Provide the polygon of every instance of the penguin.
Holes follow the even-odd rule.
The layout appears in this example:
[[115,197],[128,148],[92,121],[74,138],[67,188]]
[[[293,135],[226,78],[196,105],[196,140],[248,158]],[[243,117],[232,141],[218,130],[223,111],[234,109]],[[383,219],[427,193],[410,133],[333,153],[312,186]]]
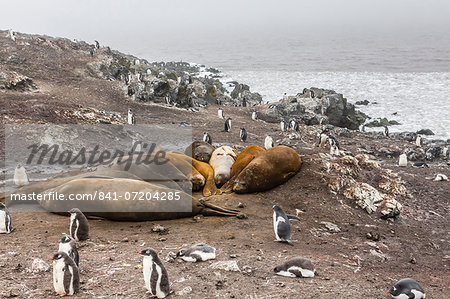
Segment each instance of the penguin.
[[398,165],[401,167],[406,167],[407,165],[407,157],[406,153],[402,153],[399,157],[399,160]]
[[292,119],[289,124],[290,129],[294,131],[298,131],[299,129],[299,125],[297,121],[298,120]]
[[427,163],[423,162],[416,162],[411,166],[415,167],[428,168],[429,168],[429,165]]
[[442,174],[437,174],[434,180],[435,181],[448,181],[448,177],[446,175]]
[[136,75],[137,80],[140,81],[141,81],[141,74],[138,72]]
[[132,80],[132,74],[130,73],[128,73],[126,79],[127,84],[130,84]]
[[384,136],[389,137],[389,128],[386,126],[384,126],[384,134],[383,132]]
[[417,135],[416,140],[415,142],[417,147],[421,147],[422,145],[422,139],[420,135]]
[[287,100],[288,98],[286,91],[283,95],[283,100]]
[[171,105],[172,104],[169,96],[167,96],[169,95],[165,96],[165,100],[167,105]]
[[311,260],[301,257],[296,257],[291,259],[280,265],[273,269],[269,271],[278,275],[289,277],[314,277],[315,273],[315,268]]
[[232,120],[231,118],[227,118],[227,120],[225,122],[225,132],[230,132],[231,130],[231,120]]
[[59,247],[58,251],[63,252],[64,252],[71,258],[72,258],[76,265],[79,266],[79,256],[76,244],[76,242],[72,237],[68,236],[64,236],[58,241],[59,245]]
[[18,164],[15,169],[14,177],[14,181],[15,185],[21,187],[25,185],[29,184],[29,180],[27,175],[26,170],[21,164]]
[[89,226],[88,221],[84,214],[77,208],[73,208],[68,212],[71,214],[70,219],[70,236],[76,240],[77,241],[89,240]]
[[242,103],[242,107],[247,107],[247,101],[245,97],[244,96]]
[[13,230],[12,222],[12,218],[7,208],[4,204],[0,202],[0,234],[8,234],[12,232]]
[[95,52],[95,51],[94,47],[91,47],[90,50],[90,56],[93,57]]
[[212,144],[212,139],[209,133],[208,132],[204,132],[203,139],[203,141],[208,143],[211,144]]
[[213,247],[203,243],[199,243],[192,246],[188,248],[183,248],[178,251],[176,256],[187,262],[194,262],[205,261],[216,258],[216,254],[215,253],[216,249]]
[[289,220],[299,220],[301,219],[296,216],[292,215],[287,215],[279,206],[275,205],[272,207],[273,213],[273,221],[275,236],[277,241],[286,242],[290,245],[294,245],[291,240],[291,232]]
[[310,97],[313,98],[315,97],[314,91],[312,90],[310,90]]
[[362,123],[359,127],[359,131],[363,133],[365,132],[365,125],[363,124]]
[[327,128],[325,128],[319,135],[318,147],[323,147],[329,136],[328,137],[328,133],[331,131]]
[[61,296],[73,295],[79,291],[80,279],[79,274],[79,270],[73,259],[68,256],[66,252],[59,251],[53,255],[53,257],[49,260],[53,260],[53,283],[55,291]]
[[242,142],[246,142],[247,137],[247,133],[245,128],[240,128],[240,138]]
[[131,109],[130,107],[128,110],[128,124],[133,125],[137,124],[136,123],[135,115],[134,114]]
[[96,39],[95,42],[95,47],[96,49],[100,49],[100,45],[98,41]]
[[443,159],[448,159],[449,150],[448,147],[444,147],[442,150],[442,153]]
[[11,40],[15,42],[16,41],[15,32],[11,29],[10,28],[6,37],[10,37]]
[[218,111],[218,116],[219,118],[224,119],[224,112],[222,108],[219,108]]
[[385,291],[393,297],[391,298],[404,299],[420,299],[425,298],[425,293],[424,289],[420,286],[418,282],[410,278],[405,278],[400,280],[396,283],[396,284],[387,291]]
[[302,92],[302,94],[305,94],[306,93],[308,89],[306,88],[304,88]]
[[152,297],[163,298],[167,296],[172,292],[170,288],[168,275],[167,271],[158,256],[156,252],[151,248],[147,248],[138,253],[143,256],[143,273],[145,286],[150,294],[151,292]]
[[335,137],[331,135],[328,135],[328,139],[330,146],[330,154],[333,155],[340,155],[340,147],[339,143]]
[[283,132],[287,131],[287,123],[283,120],[282,119],[280,123],[281,131]]
[[274,143],[272,137],[270,136],[266,136],[264,146],[267,149],[274,147]]
[[252,120],[256,120],[254,121],[258,120],[258,115],[256,111],[253,111],[252,114]]

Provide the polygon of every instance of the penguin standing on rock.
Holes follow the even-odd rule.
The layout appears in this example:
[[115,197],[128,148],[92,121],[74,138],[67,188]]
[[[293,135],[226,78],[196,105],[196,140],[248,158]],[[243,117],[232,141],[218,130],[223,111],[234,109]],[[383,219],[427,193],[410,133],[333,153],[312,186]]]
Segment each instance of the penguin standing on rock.
[[219,108],[218,111],[218,116],[219,118],[224,119],[224,112],[222,108]]
[[208,132],[204,132],[203,139],[203,141],[208,143],[211,144],[212,144],[212,139],[209,133]]
[[29,180],[25,169],[21,164],[18,164],[15,169],[14,178],[14,184],[20,187],[29,184]]
[[92,47],[90,49],[90,56],[93,57],[95,53],[95,49],[96,48]]
[[76,265],[79,266],[79,256],[76,244],[76,241],[72,238],[68,236],[64,236],[58,241],[59,245],[59,247],[58,251],[63,252],[65,252],[68,256],[72,258]]
[[389,137],[389,128],[386,126],[384,126],[384,133],[383,131],[384,136]]
[[406,153],[402,153],[399,157],[399,160],[398,165],[401,167],[406,167],[407,165],[407,157]]
[[314,277],[315,273],[315,268],[310,260],[302,257],[297,257],[287,261],[283,264],[276,267],[270,271],[278,275],[289,277]]
[[183,248],[179,250],[176,256],[187,262],[195,262],[204,261],[212,259],[215,259],[216,255],[215,253],[216,249],[213,247],[203,243],[199,243],[188,248]]
[[128,110],[128,124],[133,125],[137,124],[136,123],[136,119],[134,114],[131,109],[130,107]]
[[252,114],[252,120],[258,120],[258,116],[256,111],[253,111]]
[[95,42],[95,47],[96,49],[100,49],[100,45],[98,41],[96,39]]
[[416,140],[415,142],[417,147],[421,147],[422,145],[422,139],[420,135],[417,135]]
[[53,260],[53,283],[55,291],[61,296],[72,295],[78,292],[80,283],[79,270],[72,258],[71,258],[64,252],[58,251],[60,252],[55,253],[50,260]]
[[163,298],[167,296],[172,292],[170,288],[168,275],[167,271],[158,256],[156,252],[151,248],[147,248],[138,253],[143,256],[143,271],[145,286],[152,297]]
[[245,128],[240,128],[240,138],[242,142],[246,142],[247,137],[247,133]]
[[274,143],[272,137],[270,136],[266,136],[264,146],[267,149],[274,147]]
[[289,126],[291,129],[292,130],[298,132],[299,128],[299,125],[297,121],[298,120],[292,119],[289,124]]
[[224,126],[225,132],[230,132],[231,130],[231,120],[232,120],[231,118],[227,118],[226,122],[225,120],[225,124]]
[[363,124],[362,123],[359,127],[359,131],[363,133],[365,132],[365,125]]
[[410,278],[404,278],[399,281],[392,287],[386,292],[392,296],[392,298],[401,299],[425,299],[425,293],[424,289],[420,286],[418,282]]
[[12,232],[13,231],[12,220],[11,216],[7,208],[4,204],[0,202],[0,234],[8,234]]
[[325,144],[329,136],[328,137],[328,133],[331,131],[327,128],[325,128],[319,135],[318,147],[323,147]]
[[292,246],[294,245],[291,240],[291,231],[290,224],[289,220],[296,220],[300,221],[299,217],[292,215],[287,215],[279,206],[275,205],[272,207],[273,213],[273,221],[274,229],[276,240],[281,242],[285,242]]
[[247,107],[247,101],[245,97],[244,96],[242,103],[242,107]]
[[70,236],[77,241],[80,241],[89,240],[89,226],[88,221],[84,214],[77,208],[73,208],[68,212],[71,214],[70,219]]
[[286,121],[282,120],[281,119],[280,125],[282,133],[283,132],[287,131],[287,127],[288,129]]

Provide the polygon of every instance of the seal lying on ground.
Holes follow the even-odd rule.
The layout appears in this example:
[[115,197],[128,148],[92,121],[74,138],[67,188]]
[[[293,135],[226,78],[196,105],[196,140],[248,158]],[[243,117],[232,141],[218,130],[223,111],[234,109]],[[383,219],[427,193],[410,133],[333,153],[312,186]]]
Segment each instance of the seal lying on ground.
[[214,180],[217,186],[220,187],[224,184],[230,179],[231,175],[231,169],[238,155],[237,151],[229,146],[221,146],[214,151],[209,162],[214,171]]
[[199,161],[208,163],[215,148],[210,144],[206,142],[202,141],[194,141],[191,145],[187,147],[184,153],[184,154],[193,158]]
[[260,154],[247,165],[239,174],[234,181],[233,191],[237,193],[248,193],[268,190],[285,182],[299,171],[302,163],[300,156],[298,155],[296,151],[289,147],[280,145],[269,149]]
[[261,153],[265,151],[265,148],[260,146],[254,145],[250,145],[243,150],[238,156],[236,160],[231,169],[231,177],[225,185],[221,189],[222,192],[231,192],[234,184],[234,180],[245,167],[257,156]]

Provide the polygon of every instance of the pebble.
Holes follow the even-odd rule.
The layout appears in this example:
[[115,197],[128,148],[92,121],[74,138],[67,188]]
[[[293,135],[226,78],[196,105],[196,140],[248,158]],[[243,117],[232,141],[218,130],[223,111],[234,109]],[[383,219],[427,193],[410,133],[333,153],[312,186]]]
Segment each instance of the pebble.
[[33,273],[46,272],[50,270],[50,266],[46,262],[39,258],[35,258],[32,263],[31,269]]
[[236,261],[232,260],[234,261],[222,261],[216,262],[210,265],[210,268],[215,269],[227,271],[232,272],[240,272],[240,270]]

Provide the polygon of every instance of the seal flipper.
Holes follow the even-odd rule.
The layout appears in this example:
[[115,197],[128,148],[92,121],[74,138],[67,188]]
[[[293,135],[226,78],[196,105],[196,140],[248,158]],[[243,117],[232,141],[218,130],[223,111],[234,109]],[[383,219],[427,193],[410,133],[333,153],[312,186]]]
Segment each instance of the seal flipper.
[[290,220],[296,220],[300,221],[302,220],[298,217],[294,215],[292,215],[286,214],[287,218]]

